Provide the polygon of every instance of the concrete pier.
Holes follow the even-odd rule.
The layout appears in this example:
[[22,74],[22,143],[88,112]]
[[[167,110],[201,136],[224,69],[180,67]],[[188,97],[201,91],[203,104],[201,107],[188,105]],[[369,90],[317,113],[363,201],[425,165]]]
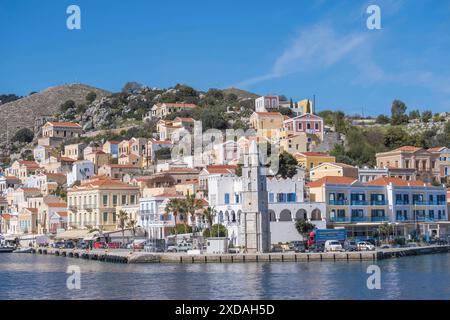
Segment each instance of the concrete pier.
[[250,254],[208,254],[192,255],[184,253],[157,253],[135,252],[128,250],[92,250],[70,249],[44,248],[38,248],[33,251],[37,254],[52,255],[66,257],[117,263],[185,263],[189,264],[196,263],[250,263],[269,262],[273,263],[323,261],[323,262],[340,261],[374,261],[384,259],[418,255],[450,252],[450,246],[429,246],[423,247],[384,249],[375,251],[347,252],[307,253],[296,253],[292,252],[276,253]]

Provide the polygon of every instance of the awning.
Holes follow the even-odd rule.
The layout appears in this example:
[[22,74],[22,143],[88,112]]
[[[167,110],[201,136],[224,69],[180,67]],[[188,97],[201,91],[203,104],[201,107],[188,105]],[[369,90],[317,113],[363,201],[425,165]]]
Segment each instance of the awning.
[[69,230],[58,234],[55,237],[55,239],[69,240],[73,240],[82,239],[88,235],[89,231],[87,230]]

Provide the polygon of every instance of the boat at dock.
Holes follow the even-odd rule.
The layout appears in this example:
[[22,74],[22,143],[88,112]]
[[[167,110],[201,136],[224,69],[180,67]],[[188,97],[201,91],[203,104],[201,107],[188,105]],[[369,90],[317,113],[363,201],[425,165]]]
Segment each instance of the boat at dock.
[[14,251],[15,249],[14,247],[10,246],[4,246],[0,247],[0,253],[10,253]]
[[24,248],[19,248],[14,250],[14,251],[11,252],[15,253],[31,253],[33,252],[33,248],[29,247],[22,247]]

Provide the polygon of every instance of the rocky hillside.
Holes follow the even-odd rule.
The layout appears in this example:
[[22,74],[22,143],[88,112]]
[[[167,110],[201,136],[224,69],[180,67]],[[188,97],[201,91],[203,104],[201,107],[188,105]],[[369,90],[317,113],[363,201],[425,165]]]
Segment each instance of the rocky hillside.
[[15,101],[4,104],[0,106],[0,142],[5,141],[7,126],[10,137],[20,128],[34,128],[36,119],[42,117],[50,117],[54,116],[60,112],[60,105],[68,100],[72,100],[77,103],[85,103],[86,95],[91,91],[95,92],[98,98],[104,97],[112,94],[104,90],[81,84],[70,84],[66,85],[51,87],[41,92],[33,94]]

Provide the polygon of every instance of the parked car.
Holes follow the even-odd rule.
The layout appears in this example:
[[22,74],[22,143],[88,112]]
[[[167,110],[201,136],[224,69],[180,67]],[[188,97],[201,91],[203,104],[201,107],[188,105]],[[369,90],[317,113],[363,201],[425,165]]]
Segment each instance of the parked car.
[[148,242],[144,245],[144,249],[142,249],[146,252],[164,252],[164,247],[158,246],[157,244]]
[[356,241],[350,240],[349,240],[344,243],[344,249],[347,251],[357,251],[357,245]]
[[307,251],[310,252],[316,253],[320,252],[324,252],[324,246],[323,246],[319,244],[315,244],[311,246],[309,246]]
[[110,242],[112,243],[107,243],[106,246],[106,248],[113,249],[117,249],[121,248],[121,243],[119,242]]
[[392,247],[390,245],[386,244],[384,245],[383,245],[379,248],[384,249],[389,249]]
[[191,243],[183,242],[178,244],[170,246],[167,249],[167,251],[172,252],[187,252],[188,250],[192,250],[192,245]]
[[83,241],[82,242],[78,242],[76,246],[76,248],[81,249],[87,249],[88,247],[88,243]]
[[51,247],[60,249],[63,248],[64,248],[64,242],[60,241],[56,242],[55,242],[51,244]]
[[68,249],[74,249],[75,247],[75,243],[71,241],[66,241],[63,246],[63,248]]
[[107,247],[106,244],[106,243],[98,241],[97,241],[95,242],[94,243],[93,248],[96,249],[102,249]]
[[340,252],[344,251],[344,250],[340,242],[336,240],[327,240],[325,243],[325,248],[324,246],[325,252]]
[[375,250],[375,246],[369,242],[365,241],[360,241],[362,242],[358,242],[357,245],[358,251],[373,251]]
[[290,248],[296,252],[306,252],[306,248],[305,244],[301,241],[295,241],[295,243],[292,247],[292,249],[290,245]]

